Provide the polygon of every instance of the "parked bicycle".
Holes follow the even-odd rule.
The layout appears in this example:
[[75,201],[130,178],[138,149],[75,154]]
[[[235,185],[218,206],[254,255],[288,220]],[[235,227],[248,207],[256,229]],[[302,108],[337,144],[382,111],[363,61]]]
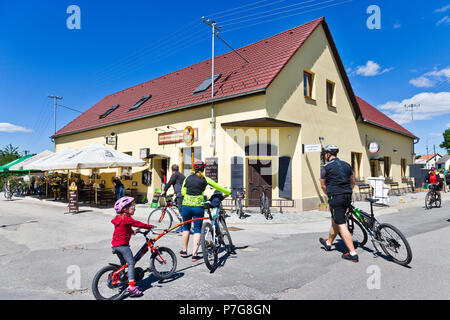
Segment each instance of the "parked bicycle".
[[243,188],[239,188],[236,193],[236,195],[234,199],[234,206],[236,213],[240,219],[243,219],[244,217],[243,203],[245,196],[245,189]]
[[[176,254],[170,248],[164,247],[159,247],[154,245],[156,241],[169,232],[166,230],[153,239],[146,237],[151,230],[143,231],[137,228],[136,233],[140,233],[144,236],[146,241],[134,257],[134,259],[137,263],[150,249],[150,264],[149,268],[145,269],[139,267],[135,268],[135,273],[136,281],[142,280],[147,271],[152,272],[158,279],[162,280],[170,278],[175,272],[177,264]],[[121,263],[120,265],[111,263],[98,271],[94,277],[92,283],[92,290],[94,297],[98,300],[119,300],[124,298],[127,292],[128,280],[128,266],[119,252],[113,252],[117,254]]]
[[[205,221],[202,226],[201,231],[201,246],[205,263],[208,269],[212,272],[218,267],[218,254],[221,247],[225,249],[228,254],[232,254],[234,250],[231,236],[225,221],[225,212],[221,204],[223,197],[216,193],[209,200],[204,203],[210,221]],[[219,199],[217,202],[214,198]],[[211,213],[211,209],[213,210],[213,214]]]
[[271,186],[267,185],[257,185],[253,187],[253,190],[259,190],[260,192],[259,201],[260,209],[260,213],[268,220],[274,219],[273,218],[273,217],[270,210],[270,198],[267,194],[267,190],[271,190]]
[[157,234],[161,233],[165,230],[170,229],[174,220],[177,219],[180,224],[183,220],[176,206],[174,199],[174,195],[168,195],[164,197],[165,201],[165,205],[155,209],[148,215],[147,223],[156,227],[152,229],[152,233]]
[[429,184],[429,190],[426,195],[425,198],[425,207],[426,209],[430,209],[434,206],[433,205],[437,208],[440,208],[441,206],[441,196],[436,193],[437,185],[435,184]]
[[383,252],[395,262],[401,265],[408,265],[412,259],[412,251],[406,237],[393,225],[386,223],[379,223],[374,216],[373,209],[373,203],[377,202],[379,199],[366,198],[366,200],[370,202],[371,212],[370,214],[350,204],[349,210],[347,213],[347,227],[352,235],[355,247],[359,246],[361,247],[365,245],[369,235],[375,249],[379,252],[376,244],[380,245]]
[[12,199],[14,192],[11,187],[11,186],[6,183],[3,186],[3,190],[5,199],[10,200]]

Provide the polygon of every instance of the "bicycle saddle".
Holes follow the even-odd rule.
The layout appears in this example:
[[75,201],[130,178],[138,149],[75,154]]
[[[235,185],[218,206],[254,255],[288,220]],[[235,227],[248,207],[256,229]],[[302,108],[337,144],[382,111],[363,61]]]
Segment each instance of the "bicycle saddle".
[[367,198],[366,199],[366,200],[372,203],[375,203],[379,201],[381,199]]

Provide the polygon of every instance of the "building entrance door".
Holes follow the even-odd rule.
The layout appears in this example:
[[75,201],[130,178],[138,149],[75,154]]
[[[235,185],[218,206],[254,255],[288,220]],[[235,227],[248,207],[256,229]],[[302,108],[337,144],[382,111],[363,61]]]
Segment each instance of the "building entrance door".
[[259,160],[249,160],[247,171],[248,173],[248,183],[247,192],[249,201],[248,204],[249,207],[259,207],[260,204],[259,201],[261,189],[261,186],[270,186],[266,193],[270,200],[272,197],[272,173],[271,166],[272,162],[269,160],[265,160],[262,162]]

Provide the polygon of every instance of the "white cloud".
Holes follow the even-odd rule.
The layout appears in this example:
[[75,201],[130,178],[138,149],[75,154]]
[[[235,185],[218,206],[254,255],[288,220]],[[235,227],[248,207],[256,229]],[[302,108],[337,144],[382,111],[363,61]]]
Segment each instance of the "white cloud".
[[14,133],[15,132],[32,132],[32,130],[27,128],[11,124],[12,123],[0,123],[0,132]]
[[448,5],[447,5],[441,8],[434,10],[435,13],[440,13],[445,12],[449,10],[450,10],[450,4]]
[[420,106],[414,109],[414,121],[419,120],[427,120],[436,117],[442,117],[450,114],[450,92],[441,92],[437,93],[427,92],[422,92],[408,99],[405,99],[401,101],[389,101],[384,104],[378,106],[379,109],[386,110],[387,115],[400,124],[411,122],[411,112],[409,112],[405,109],[405,105],[415,104]]
[[445,16],[436,23],[436,26],[438,26],[444,23],[449,24],[450,24],[450,20],[449,16]]
[[410,80],[409,83],[417,87],[430,87],[434,86],[434,82],[427,78],[423,76],[416,78]]
[[388,68],[382,69],[380,65],[377,63],[373,61],[369,60],[370,61],[367,61],[366,65],[358,66],[356,69],[356,74],[364,76],[374,76],[379,75],[392,70],[394,68]]
[[450,80],[450,67],[446,67],[446,68],[439,70],[435,69],[432,71],[428,72],[421,76],[410,80],[409,83],[417,87],[432,87],[438,82],[440,82]]

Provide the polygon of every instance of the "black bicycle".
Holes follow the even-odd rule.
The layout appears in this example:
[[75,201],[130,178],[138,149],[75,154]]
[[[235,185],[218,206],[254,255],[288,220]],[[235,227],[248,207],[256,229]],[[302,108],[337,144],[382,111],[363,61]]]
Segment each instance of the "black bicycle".
[[[221,247],[223,246],[228,254],[233,253],[234,249],[230,233],[225,221],[225,212],[221,205],[218,207],[212,207],[211,201],[206,201],[204,204],[210,221],[204,221],[201,230],[201,246],[205,263],[208,269],[212,272],[218,267],[218,254]],[[213,209],[214,213],[211,213],[211,208]]]
[[267,191],[271,189],[271,186],[267,185],[258,185],[253,187],[253,190],[259,190],[260,192],[259,200],[260,212],[267,220],[269,220],[273,219],[273,217],[270,210],[270,198],[267,194]]
[[241,188],[237,190],[236,195],[234,201],[234,205],[236,213],[240,219],[243,219],[244,217],[243,203],[245,196],[245,189],[243,188]]
[[373,203],[377,202],[380,199],[374,199],[368,198],[366,200],[370,202],[371,212],[370,214],[360,209],[350,205],[347,215],[347,227],[352,235],[355,247],[361,247],[365,245],[369,235],[375,249],[379,252],[376,244],[380,245],[384,253],[395,262],[401,265],[408,265],[412,259],[412,250],[405,236],[393,225],[386,223],[379,223],[374,216],[373,209]]
[[434,205],[436,208],[440,208],[441,206],[441,197],[436,192],[437,188],[437,184],[429,184],[429,190],[426,195],[425,198],[425,208],[427,209],[431,209]]

